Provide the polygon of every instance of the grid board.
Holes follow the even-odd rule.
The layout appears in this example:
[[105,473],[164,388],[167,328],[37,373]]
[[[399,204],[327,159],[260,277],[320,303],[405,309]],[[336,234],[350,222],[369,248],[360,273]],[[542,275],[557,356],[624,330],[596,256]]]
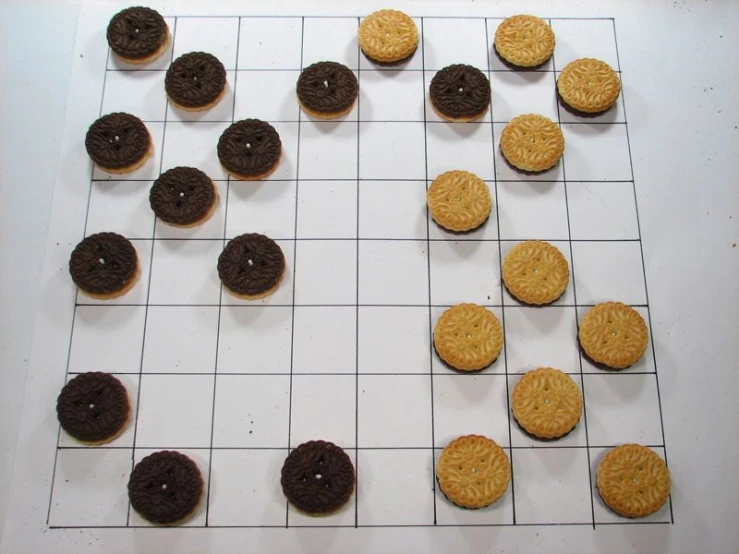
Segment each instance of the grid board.
[[[101,303],[78,294],[70,331],[66,375],[103,369],[120,377],[133,399],[132,423],[117,441],[102,447],[80,446],[59,431],[46,523],[53,528],[117,528],[150,526],[130,508],[125,491],[132,465],[156,449],[178,449],[198,462],[208,487],[204,505],[188,527],[388,527],[572,525],[592,526],[633,523],[608,512],[594,488],[595,469],[605,450],[622,442],[641,442],[665,456],[660,394],[653,342],[641,362],[622,372],[606,373],[592,366],[576,347],[577,322],[588,307],[611,298],[634,306],[651,325],[624,98],[607,114],[584,121],[559,108],[554,93],[558,70],[577,57],[599,57],[621,72],[614,18],[550,18],[558,42],[553,59],[537,71],[513,72],[502,65],[490,47],[500,18],[415,17],[420,39],[418,51],[403,68],[377,68],[362,57],[355,38],[359,17],[213,17],[167,16],[173,40],[167,53],[145,70],[107,58],[99,114],[125,110],[141,117],[153,135],[155,158],[127,177],[91,170],[84,234],[115,230],[131,239],[139,252],[143,272],[137,285],[121,298]],[[357,471],[357,487],[349,505],[333,516],[317,519],[303,516],[286,503],[279,486],[279,470],[288,450],[309,439],[328,439],[348,450]],[[492,507],[471,512],[451,505],[435,485],[434,467],[442,447],[454,437],[471,433],[485,434],[504,447],[512,463],[512,482],[506,495]],[[531,440],[512,421],[507,399],[521,373],[546,364],[570,373],[582,388],[585,409],[579,426],[556,443]],[[458,375],[441,364],[430,341],[434,323],[446,306],[472,301],[492,309],[504,325],[506,344],[495,365],[476,375]],[[278,292],[266,299],[248,303],[225,294],[215,271],[217,256],[230,238],[245,232],[262,232],[275,239],[286,253],[288,272]],[[551,241],[568,257],[572,278],[565,295],[549,307],[521,307],[500,284],[501,261],[512,246],[527,238]],[[221,201],[212,219],[196,229],[175,229],[157,222],[148,206],[148,187],[161,172],[178,164],[200,167],[217,183]],[[426,211],[425,192],[436,175],[453,168],[475,172],[488,184],[494,197],[494,211],[481,230],[454,236],[438,228]],[[233,182],[220,167],[214,149],[221,132],[233,121],[253,116],[273,123],[283,140],[283,158],[276,172],[264,182]],[[536,176],[519,176],[503,162],[497,145],[502,128],[515,114],[537,112],[558,122],[567,140],[564,157],[554,169]],[[178,113],[167,104],[162,79],[172,59],[195,49],[215,54],[227,67],[228,93],[218,106],[203,114]],[[443,123],[429,107],[426,91],[435,72],[450,63],[468,63],[485,71],[492,85],[492,108],[480,122],[461,124]],[[361,92],[353,111],[339,122],[314,121],[300,112],[293,92],[301,68],[320,60],[339,61],[356,72]],[[636,523],[673,523],[671,501],[660,512]]]

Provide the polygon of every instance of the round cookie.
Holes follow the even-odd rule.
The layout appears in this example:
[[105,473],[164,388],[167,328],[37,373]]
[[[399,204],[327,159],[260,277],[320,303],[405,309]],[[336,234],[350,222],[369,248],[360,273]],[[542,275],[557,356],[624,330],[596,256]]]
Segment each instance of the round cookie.
[[151,154],[152,148],[152,140],[147,128],[140,119],[130,114],[117,112],[106,115],[95,121],[88,129],[85,140],[85,146],[88,154],[94,163],[102,170],[110,173],[123,174],[131,172],[142,166]]
[[543,65],[553,55],[555,44],[555,36],[551,26],[541,19],[530,15],[517,15],[508,18],[501,23],[496,31],[494,39],[494,49],[497,55],[506,63],[516,68],[523,68],[530,69]]
[[557,81],[557,94],[566,108],[578,115],[591,116],[597,115],[606,111],[614,105],[621,91],[621,83],[617,73],[606,63],[596,59],[582,58],[569,63],[562,71]]
[[579,325],[578,338],[581,346],[587,356],[592,360],[613,369],[624,369],[636,363],[643,355],[646,350],[648,341],[648,333],[645,321],[637,311],[629,306],[619,302],[605,302],[595,306],[585,313]]
[[156,11],[146,7],[132,7],[123,10],[115,15],[108,25],[106,35],[107,41],[114,55],[125,62],[133,64],[144,64],[155,60],[165,52],[170,42],[170,34],[165,19]]
[[199,225],[208,219],[215,210],[218,202],[217,188],[211,179],[204,173],[198,169],[189,167],[176,167],[166,171],[154,182],[149,195],[150,206],[157,217],[167,224],[177,227],[191,227]]
[[217,267],[220,279],[227,290],[236,296],[246,299],[253,300],[263,298],[273,293],[278,287],[285,272],[286,262],[282,251],[275,241],[261,234],[244,234],[234,238],[228,243],[219,257]]
[[527,172],[540,172],[548,170],[558,163],[564,151],[564,137],[558,125],[544,116],[533,114],[525,114],[515,118],[508,123],[501,133],[500,145],[501,151],[506,160],[515,168]]
[[482,225],[488,219],[492,206],[492,199],[488,188],[482,179],[470,172],[455,170],[440,174],[432,183],[427,192],[427,204],[431,215],[436,223],[448,230],[459,232],[469,231]]
[[596,480],[599,493],[605,504],[615,512],[623,516],[633,518],[645,517],[658,511],[669,498],[671,483],[670,473],[663,459],[651,449],[638,444],[625,444],[611,449],[602,459],[597,470]]
[[514,246],[508,253],[503,261],[502,274],[503,281],[510,294],[520,301],[529,304],[537,305],[548,304],[558,299],[565,291],[569,282],[570,271],[566,258],[557,248],[546,242],[540,241],[525,241]]
[[434,346],[440,358],[452,368],[462,371],[479,371],[492,364],[499,356],[503,346],[503,331],[499,320],[491,311],[479,305],[467,303],[454,306],[448,309],[441,315],[436,324],[433,335]]
[[70,435],[76,439],[90,445],[101,445],[112,441],[119,436],[124,430],[130,415],[130,404],[126,389],[122,383],[112,375],[101,372],[91,372],[78,375],[69,381],[63,388],[58,396],[56,408],[58,420],[62,428]]
[[583,407],[582,395],[575,381],[564,372],[551,368],[539,368],[526,373],[515,386],[511,396],[512,413],[519,424],[527,433],[543,439],[557,439],[567,434],[574,429],[580,419]]
[[361,50],[370,61],[383,65],[394,65],[402,63],[411,57],[417,49],[419,40],[417,28],[413,20],[406,14],[400,11],[387,9],[377,11],[364,18],[358,29],[358,39]]
[[509,460],[503,449],[490,439],[480,435],[466,435],[451,441],[443,450],[437,463],[436,472],[437,481],[442,492],[450,501],[459,506],[470,509],[479,509],[495,503],[506,491],[511,478],[511,468]]
[[352,110],[358,95],[359,86],[355,74],[347,67],[339,63],[325,61],[313,64],[303,70],[297,82],[296,90],[300,106],[309,115],[322,119],[334,119],[344,116]]
[[218,158],[224,169],[233,177],[243,180],[257,180],[264,179],[274,171],[278,165],[281,157],[282,144],[278,133],[269,123],[256,119],[246,119],[234,123],[225,130],[219,139],[217,147]]
[[115,233],[104,232],[89,236],[79,243],[72,252],[69,263],[69,270],[72,279],[82,292],[88,296],[102,300],[115,298],[124,294],[133,287],[140,273],[138,255],[132,243],[124,237]]
[[195,112],[207,110],[216,105],[225,94],[226,86],[226,71],[222,63],[214,56],[208,53],[200,52],[190,52],[179,57],[170,66],[166,73],[165,80],[165,89],[169,102],[177,108],[186,111]]
[[316,516],[328,515],[337,511],[349,500],[354,490],[355,482],[355,472],[351,459],[341,448],[330,442],[319,440],[303,443],[289,453],[281,470],[281,483],[282,489],[289,502],[302,512]]
[[131,505],[143,518],[152,523],[163,525],[177,525],[184,522],[195,514],[203,496],[204,485],[201,473],[197,465],[188,457],[176,451],[160,451],[145,457],[133,468],[128,484],[128,492]]
[[488,78],[479,70],[469,65],[461,64],[455,64],[446,67],[436,73],[431,81],[429,92],[432,107],[439,117],[454,122],[467,122],[474,121],[480,118],[487,112],[491,99],[491,90]]

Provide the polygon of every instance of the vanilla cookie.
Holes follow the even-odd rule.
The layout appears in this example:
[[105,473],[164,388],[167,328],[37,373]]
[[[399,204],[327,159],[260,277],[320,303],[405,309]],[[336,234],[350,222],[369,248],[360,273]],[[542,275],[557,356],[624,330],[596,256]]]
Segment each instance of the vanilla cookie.
[[454,306],[446,310],[437,321],[433,335],[434,345],[440,358],[452,367],[461,371],[478,371],[492,364],[499,356],[503,346],[503,332],[501,324],[497,317],[489,310],[479,305],[467,303]]
[[648,341],[648,333],[645,321],[637,311],[629,306],[619,302],[606,302],[595,306],[585,313],[580,323],[578,335],[580,344],[587,356],[594,361],[615,369],[624,369],[636,363],[643,355],[646,350]]
[[488,219],[492,206],[492,200],[488,187],[482,179],[470,172],[455,170],[440,174],[433,182],[427,192],[427,204],[432,218],[441,226],[449,230],[459,232],[472,230],[480,226]]
[[555,36],[551,26],[541,19],[530,15],[515,15],[502,22],[496,31],[494,39],[494,47],[497,54],[506,62],[516,67],[525,68],[537,67],[545,63],[553,55],[555,44]]
[[419,40],[417,28],[413,20],[406,14],[400,11],[384,9],[375,12],[366,17],[359,26],[358,37],[360,48],[367,58],[374,62],[385,65],[392,65],[401,63],[411,57],[417,48]]
[[557,248],[546,242],[533,240],[519,243],[510,250],[503,261],[502,274],[503,281],[510,294],[522,302],[537,305],[548,304],[558,299],[565,291],[569,282],[570,271],[566,258]]
[[508,123],[501,133],[500,144],[501,151],[506,160],[514,167],[523,171],[534,172],[542,172],[555,166],[562,156],[565,144],[562,132],[557,124],[544,116],[533,114],[525,114],[515,118]]
[[569,63],[562,71],[557,81],[557,89],[559,96],[566,105],[576,112],[589,115],[593,115],[604,112],[614,105],[621,91],[621,83],[617,73],[607,64],[599,60],[588,58],[582,58]]

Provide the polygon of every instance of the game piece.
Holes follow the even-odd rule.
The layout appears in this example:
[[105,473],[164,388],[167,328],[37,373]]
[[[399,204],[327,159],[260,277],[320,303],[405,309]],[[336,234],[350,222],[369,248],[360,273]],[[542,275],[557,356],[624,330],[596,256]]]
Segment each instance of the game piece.
[[530,69],[543,65],[553,55],[555,44],[555,36],[553,30],[546,22],[539,18],[531,15],[517,15],[508,18],[500,24],[496,31],[494,39],[494,49],[497,55],[506,63],[516,68]]
[[370,61],[383,65],[395,65],[400,64],[409,59],[417,49],[419,38],[415,23],[409,16],[402,12],[395,10],[379,10],[364,18],[359,26],[358,35],[359,44],[362,51]]
[[558,95],[565,107],[577,115],[594,116],[605,112],[615,104],[621,90],[621,83],[617,73],[606,63],[596,59],[584,58],[569,63],[561,72],[557,82],[557,89]]
[[128,492],[131,505],[143,518],[152,523],[164,525],[178,525],[190,519],[197,511],[203,496],[204,485],[201,473],[196,463],[183,454],[175,451],[159,451],[145,457],[133,468],[128,484]]
[[446,67],[436,73],[432,79],[429,90],[429,94],[432,107],[439,117],[452,122],[471,122],[479,119],[487,112],[491,99],[491,90],[489,81],[482,71],[469,65],[461,64],[455,64]]
[[131,172],[141,167],[152,154],[153,144],[149,131],[141,120],[135,116],[125,113],[112,113],[104,116],[95,121],[88,129],[85,140],[85,146],[88,154],[94,163],[102,170],[110,173],[123,174]]
[[193,112],[205,111],[215,106],[224,96],[226,89],[226,71],[222,63],[214,56],[208,53],[200,52],[190,52],[179,57],[170,66],[166,73],[165,80],[165,89],[169,102],[178,109]]
[[671,486],[671,476],[664,460],[650,448],[637,444],[625,444],[616,447],[607,452],[598,466],[596,479],[599,493],[605,504],[615,512],[623,516],[631,518],[645,517],[658,511],[668,499]]
[[263,298],[272,294],[278,287],[285,272],[286,262],[282,251],[275,241],[261,234],[252,233],[240,235],[230,240],[219,257],[217,267],[220,278],[225,288],[234,295],[246,299],[253,300]]
[[59,423],[68,434],[85,444],[96,445],[106,444],[116,439],[123,432],[129,419],[130,405],[126,389],[120,381],[112,375],[101,372],[90,372],[77,375],[66,384],[58,396],[56,410]]
[[581,391],[575,381],[567,374],[559,370],[547,367],[528,371],[516,384],[511,395],[511,404],[513,415],[520,426],[528,433],[542,439],[557,439],[567,434],[575,428],[580,419],[583,407]]
[[586,355],[592,360],[613,369],[624,369],[636,363],[643,355],[647,348],[648,334],[646,323],[640,314],[634,309],[629,306],[619,302],[605,302],[595,306],[585,313],[580,323],[578,335],[580,344]]
[[442,493],[453,503],[463,508],[478,509],[491,505],[503,496],[507,489],[511,478],[511,468],[509,460],[503,449],[490,439],[480,435],[466,435],[453,440],[443,450],[438,460],[436,470],[436,478]]
[[492,200],[488,187],[481,178],[467,171],[454,170],[439,175],[432,183],[427,192],[427,204],[432,218],[442,227],[449,230],[459,232],[470,231],[480,226],[488,219],[492,206]]
[[453,368],[462,371],[479,371],[490,365],[498,358],[503,346],[503,330],[499,320],[492,312],[485,308],[476,304],[464,303],[449,308],[439,318],[434,329],[433,338],[435,348],[437,353],[442,360]]
[[314,117],[322,119],[337,119],[347,114],[352,110],[358,95],[358,82],[354,73],[347,67],[339,63],[326,61],[313,64],[303,70],[298,80],[296,89],[300,106],[305,112]]
[[116,14],[109,23],[106,34],[107,41],[114,55],[125,62],[133,64],[145,64],[155,60],[166,51],[170,41],[170,33],[165,20],[157,11],[144,7],[130,7]]
[[154,182],[149,194],[150,206],[157,217],[165,223],[177,227],[193,227],[199,225],[208,220],[215,210],[218,202],[218,194],[216,186],[208,176],[198,169],[190,167],[176,167],[166,171]]
[[261,180],[270,175],[277,167],[281,157],[282,145],[279,134],[269,123],[256,119],[247,119],[231,124],[222,134],[218,142],[217,151],[220,162],[224,169],[233,177],[243,180]]
[[69,270],[72,279],[82,293],[94,298],[104,300],[115,298],[124,294],[133,287],[140,273],[139,261],[136,250],[130,241],[124,237],[115,233],[105,232],[88,236],[76,246],[71,255],[69,263]]
[[354,490],[355,482],[355,472],[351,459],[342,449],[331,442],[317,440],[304,443],[292,450],[286,459],[281,471],[281,483],[282,489],[289,502],[299,510],[310,515],[321,516],[329,515],[337,511],[348,502]]
[[524,114],[513,119],[506,125],[501,134],[500,141],[501,152],[507,161],[515,168],[523,171],[536,173],[548,170],[557,164],[564,151],[565,144],[562,132],[557,124],[544,116],[533,114]]
[[506,288],[513,297],[526,304],[540,305],[552,303],[564,293],[568,285],[570,275],[568,263],[564,256],[557,248],[546,242],[531,240],[519,243],[509,250],[503,262],[502,271],[502,278]]

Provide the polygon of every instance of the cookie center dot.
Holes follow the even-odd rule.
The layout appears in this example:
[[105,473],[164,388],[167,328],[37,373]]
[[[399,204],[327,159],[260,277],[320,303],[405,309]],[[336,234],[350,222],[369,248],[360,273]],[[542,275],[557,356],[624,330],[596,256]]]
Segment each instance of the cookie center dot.
[[106,262],[105,261],[103,258],[99,258],[98,261],[100,265],[105,265]]
[[92,410],[93,409],[95,408],[95,404],[94,403],[90,403],[88,406],[88,408]]
[[329,84],[327,80],[324,80],[323,83],[324,88],[328,89],[329,88]]
[[184,192],[180,192],[179,195],[180,198],[184,198],[185,195]]
[[251,268],[254,264],[254,261],[252,259],[249,259],[248,258],[247,263]]
[[322,479],[322,474],[318,473],[316,475],[315,473],[315,478],[318,480]]
[[166,490],[167,488],[167,484],[165,483],[163,483],[161,487],[163,489],[161,490]]

